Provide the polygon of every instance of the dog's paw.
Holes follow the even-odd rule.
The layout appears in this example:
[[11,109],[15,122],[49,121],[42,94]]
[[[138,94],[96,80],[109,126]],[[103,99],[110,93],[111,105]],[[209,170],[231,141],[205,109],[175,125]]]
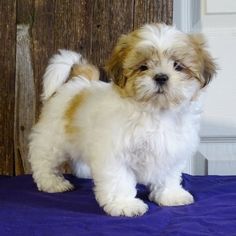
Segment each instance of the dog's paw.
[[61,177],[56,176],[52,176],[52,177],[45,179],[41,179],[40,181],[36,181],[38,189],[45,192],[52,193],[62,192],[69,191],[74,189],[74,186],[67,180]]
[[159,194],[150,194],[149,198],[161,206],[178,206],[192,204],[194,201],[194,199],[192,195],[187,191],[181,188],[177,188],[179,189],[171,190],[165,190]]
[[108,214],[112,216],[128,216],[126,217],[140,216],[144,214],[148,209],[148,206],[141,200],[139,199],[133,198],[131,199],[122,199],[116,200],[104,206],[104,211]]

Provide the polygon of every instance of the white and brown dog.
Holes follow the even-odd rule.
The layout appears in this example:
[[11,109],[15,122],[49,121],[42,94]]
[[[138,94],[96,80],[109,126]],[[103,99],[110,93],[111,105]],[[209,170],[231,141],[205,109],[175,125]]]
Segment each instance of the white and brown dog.
[[95,186],[94,191],[99,205],[109,214],[113,216],[132,216],[144,214],[148,208],[144,202],[136,197],[136,183],[146,184],[150,189],[149,199],[160,205],[169,206],[191,204],[194,200],[191,194],[181,187],[181,174],[188,159],[195,153],[199,140],[198,133],[200,116],[202,104],[201,99],[204,92],[204,88],[210,81],[215,72],[216,67],[211,56],[206,49],[204,41],[201,35],[189,35],[179,31],[174,27],[161,24],[148,24],[126,35],[121,36],[114,50],[110,60],[106,63],[106,69],[112,80],[111,84],[98,81],[99,73],[95,66],[88,64],[78,53],[62,50],[51,59],[43,80],[43,109],[39,120],[33,129],[30,139],[30,161],[32,166],[33,176],[39,190],[47,192],[63,192],[73,188],[72,184],[59,173],[58,167],[66,160],[73,160],[77,175],[92,176]]

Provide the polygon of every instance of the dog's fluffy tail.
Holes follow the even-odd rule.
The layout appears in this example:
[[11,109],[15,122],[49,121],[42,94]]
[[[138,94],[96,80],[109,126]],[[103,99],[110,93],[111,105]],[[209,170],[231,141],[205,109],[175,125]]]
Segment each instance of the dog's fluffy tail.
[[54,55],[50,60],[47,68],[43,78],[43,90],[42,97],[41,97],[43,101],[46,100],[52,96],[57,90],[59,88],[65,83],[69,76],[72,68],[74,64],[86,64],[86,60],[82,58],[81,54],[72,51],[66,50],[59,50],[59,53]]

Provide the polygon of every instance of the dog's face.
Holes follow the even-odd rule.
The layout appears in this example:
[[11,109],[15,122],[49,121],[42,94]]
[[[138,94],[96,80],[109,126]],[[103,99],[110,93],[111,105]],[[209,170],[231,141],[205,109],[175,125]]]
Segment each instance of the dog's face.
[[107,63],[106,68],[114,82],[119,88],[123,96],[134,98],[137,101],[150,103],[161,108],[168,108],[182,104],[185,101],[189,101],[194,98],[198,91],[209,83],[215,72],[216,68],[212,58],[205,48],[204,38],[200,35],[188,35],[177,30],[173,27],[161,24],[152,25],[147,25],[127,35],[121,36],[114,50],[110,60]]

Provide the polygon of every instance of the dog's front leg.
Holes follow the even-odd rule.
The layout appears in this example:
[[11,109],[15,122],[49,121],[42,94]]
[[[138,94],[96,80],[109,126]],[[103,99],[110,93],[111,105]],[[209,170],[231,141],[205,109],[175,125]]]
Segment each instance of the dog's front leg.
[[194,202],[193,196],[187,191],[183,188],[181,184],[181,180],[180,173],[175,175],[170,175],[166,178],[164,182],[160,184],[153,183],[150,187],[150,191],[149,199],[162,206],[173,206],[186,205],[190,204]]
[[126,166],[123,165],[117,161],[113,160],[110,164],[108,159],[104,165],[99,164],[92,165],[92,172],[95,185],[94,191],[95,191],[96,198],[99,204],[103,208],[106,213],[112,216],[126,216],[130,217],[134,216],[143,215],[147,211],[148,207],[142,200],[135,198],[136,194],[136,182],[135,177],[131,171],[127,170]]

